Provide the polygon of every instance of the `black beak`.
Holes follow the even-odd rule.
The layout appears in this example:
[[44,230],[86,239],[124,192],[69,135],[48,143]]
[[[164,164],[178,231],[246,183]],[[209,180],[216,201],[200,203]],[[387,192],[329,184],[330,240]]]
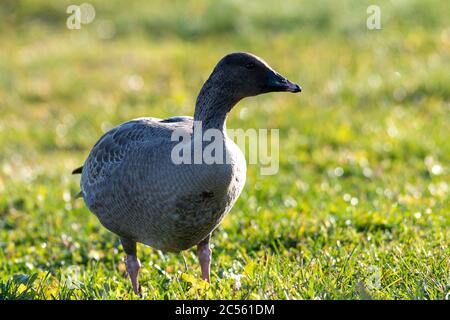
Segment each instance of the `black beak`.
[[279,74],[271,70],[268,72],[267,89],[270,92],[294,92],[292,93],[301,92],[302,88],[298,85],[294,83],[291,82]]

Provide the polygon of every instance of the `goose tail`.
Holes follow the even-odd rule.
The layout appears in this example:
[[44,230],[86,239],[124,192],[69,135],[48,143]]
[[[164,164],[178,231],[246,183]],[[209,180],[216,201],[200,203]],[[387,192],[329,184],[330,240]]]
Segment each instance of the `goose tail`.
[[83,169],[83,166],[81,166],[77,168],[72,171],[72,174],[81,174]]
[[83,196],[83,191],[81,191],[77,193],[74,197],[74,199],[76,199],[83,198],[84,194]]
[[[78,174],[82,174],[83,166],[81,166],[77,168],[72,171],[72,173],[73,175]],[[83,191],[81,191],[77,193],[74,197],[74,199],[84,198],[83,197]]]

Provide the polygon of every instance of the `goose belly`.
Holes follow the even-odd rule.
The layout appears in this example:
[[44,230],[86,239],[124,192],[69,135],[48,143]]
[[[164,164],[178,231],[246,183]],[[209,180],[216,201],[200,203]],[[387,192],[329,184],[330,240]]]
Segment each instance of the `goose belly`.
[[[173,167],[173,174],[163,179],[154,172],[146,171],[148,183],[138,184],[133,184],[132,178],[116,180],[106,181],[102,186],[98,186],[94,189],[84,191],[90,195],[85,197],[86,204],[106,228],[119,235],[164,251],[179,251],[187,249],[197,244],[216,228],[225,215],[229,212],[242,191],[245,181],[245,160],[244,165],[235,163],[222,165],[206,170],[194,166],[194,170]],[[165,183],[156,183],[163,180]]]

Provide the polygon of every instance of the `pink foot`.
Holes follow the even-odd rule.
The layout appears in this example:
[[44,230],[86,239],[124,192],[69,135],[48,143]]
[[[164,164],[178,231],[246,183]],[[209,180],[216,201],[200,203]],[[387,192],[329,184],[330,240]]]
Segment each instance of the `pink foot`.
[[209,245],[209,236],[208,238],[199,243],[197,247],[197,254],[199,258],[200,265],[202,274],[202,279],[208,281],[206,282],[210,282],[210,270],[211,254],[212,252]]
[[127,255],[126,262],[126,269],[131,281],[134,293],[137,295],[141,294],[140,293],[140,288],[138,280],[138,276],[141,265],[139,259],[135,256],[131,255]]

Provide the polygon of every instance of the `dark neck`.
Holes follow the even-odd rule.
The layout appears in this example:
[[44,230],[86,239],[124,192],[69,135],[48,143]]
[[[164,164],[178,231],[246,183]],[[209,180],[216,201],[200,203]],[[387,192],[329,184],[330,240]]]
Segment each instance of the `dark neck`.
[[226,128],[226,119],[229,112],[240,99],[239,99],[234,96],[232,91],[225,89],[224,83],[218,79],[210,77],[203,86],[197,98],[194,117],[194,121],[202,121],[202,129],[209,129],[211,128],[218,129],[224,132]]

